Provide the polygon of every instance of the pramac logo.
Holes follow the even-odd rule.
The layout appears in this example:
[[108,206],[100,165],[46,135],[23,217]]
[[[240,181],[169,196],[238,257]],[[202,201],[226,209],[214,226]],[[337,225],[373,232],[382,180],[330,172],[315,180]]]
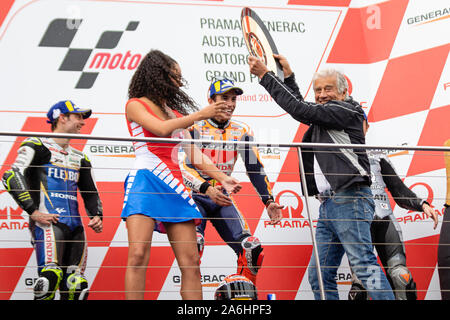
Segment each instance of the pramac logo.
[[24,219],[22,215],[23,211],[9,194],[7,191],[1,190],[0,193],[0,231],[13,230],[22,230],[28,228],[28,222]]
[[[432,220],[423,212],[418,212],[410,210],[406,215],[397,218],[397,221],[404,224],[425,221],[432,223]],[[434,207],[432,203],[434,198],[434,194],[433,190],[429,184],[422,182],[417,182],[410,186],[411,191],[415,188],[425,188],[427,195],[426,200],[433,209]],[[443,209],[441,213],[440,211],[435,209],[436,214],[439,216],[443,216]]]
[[282,210],[283,218],[287,219],[304,218],[301,213],[303,210],[303,202],[300,196],[296,193],[290,190],[285,190],[277,194],[276,202],[286,207]]
[[[283,205],[285,208],[281,210],[283,215],[283,219],[280,222],[273,226],[275,228],[300,228],[309,227],[310,225],[308,221],[302,214],[304,206],[301,197],[295,192],[291,190],[283,190],[276,195],[275,201],[281,205]],[[263,226],[268,227],[270,221],[265,221]]]

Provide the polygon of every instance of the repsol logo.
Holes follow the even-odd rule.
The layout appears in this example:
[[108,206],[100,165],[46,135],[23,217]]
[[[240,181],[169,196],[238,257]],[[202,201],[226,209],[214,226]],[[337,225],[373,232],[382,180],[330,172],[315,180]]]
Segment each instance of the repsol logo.
[[140,62],[142,55],[138,53],[133,53],[129,50],[121,52],[113,52],[109,51],[116,48],[124,34],[135,31],[139,25],[139,21],[130,21],[124,30],[104,31],[100,36],[92,48],[75,48],[71,47],[72,42],[82,25],[83,19],[71,19],[57,18],[50,22],[38,46],[50,48],[65,48],[67,52],[57,71],[63,71],[76,72],[80,75],[75,86],[76,89],[87,89],[92,88],[100,73],[99,70],[132,70],[136,69]]
[[195,189],[195,186],[193,182],[186,179],[184,179],[183,182],[186,187],[190,189]]

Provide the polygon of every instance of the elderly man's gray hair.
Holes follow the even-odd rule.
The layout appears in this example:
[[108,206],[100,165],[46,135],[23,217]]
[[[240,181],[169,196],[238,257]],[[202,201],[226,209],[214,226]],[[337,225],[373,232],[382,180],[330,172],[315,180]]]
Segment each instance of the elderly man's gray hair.
[[313,87],[315,82],[318,78],[323,78],[332,76],[336,77],[336,81],[337,89],[339,93],[343,93],[345,89],[347,89],[346,94],[346,99],[348,96],[348,83],[344,75],[344,74],[337,70],[329,68],[330,69],[324,69],[314,73],[312,81],[313,81]]

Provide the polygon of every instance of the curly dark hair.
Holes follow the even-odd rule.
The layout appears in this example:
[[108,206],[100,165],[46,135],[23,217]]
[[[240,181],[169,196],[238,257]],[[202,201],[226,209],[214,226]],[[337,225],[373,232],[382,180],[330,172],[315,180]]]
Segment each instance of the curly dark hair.
[[[167,114],[163,107],[165,103],[172,109],[177,111],[184,115],[186,115],[193,111],[199,110],[196,104],[180,87],[187,84],[187,81],[174,71],[177,63],[174,59],[158,50],[151,50],[143,59],[139,65],[131,80],[128,91],[129,99],[133,98],[146,97],[160,107],[163,112]],[[177,86],[174,82],[179,82],[180,86]]]

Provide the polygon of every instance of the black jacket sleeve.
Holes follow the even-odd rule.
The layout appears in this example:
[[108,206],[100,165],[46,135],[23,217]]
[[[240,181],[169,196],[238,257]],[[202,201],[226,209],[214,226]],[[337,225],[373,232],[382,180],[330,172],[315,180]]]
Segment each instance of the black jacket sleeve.
[[31,215],[34,211],[38,209],[38,205],[34,202],[30,194],[28,185],[22,173],[18,169],[13,167],[9,170],[5,172],[2,178],[2,182],[6,189],[20,207],[24,211]]
[[422,201],[418,198],[416,194],[407,187],[397,174],[395,170],[389,161],[381,157],[380,162],[381,172],[382,176],[387,188],[392,195],[395,202],[401,207],[408,210],[419,211],[423,211],[422,206]]
[[284,79],[284,83],[292,90],[292,94],[299,100],[303,100],[303,96],[301,94],[295,78],[295,74],[293,72],[290,76]]
[[39,204],[35,200],[31,190],[30,180],[26,178],[31,176],[30,170],[36,170],[37,167],[49,161],[51,156],[50,152],[42,143],[39,138],[27,138],[20,146],[17,152],[17,156],[10,170],[7,170],[2,177],[2,182],[6,189],[20,207],[30,215],[36,210],[38,209]]
[[78,183],[78,187],[81,195],[84,201],[86,211],[88,215],[91,219],[95,216],[103,217],[103,210],[102,205],[94,179],[92,173],[92,166],[88,158],[86,156],[81,162],[80,174]]

